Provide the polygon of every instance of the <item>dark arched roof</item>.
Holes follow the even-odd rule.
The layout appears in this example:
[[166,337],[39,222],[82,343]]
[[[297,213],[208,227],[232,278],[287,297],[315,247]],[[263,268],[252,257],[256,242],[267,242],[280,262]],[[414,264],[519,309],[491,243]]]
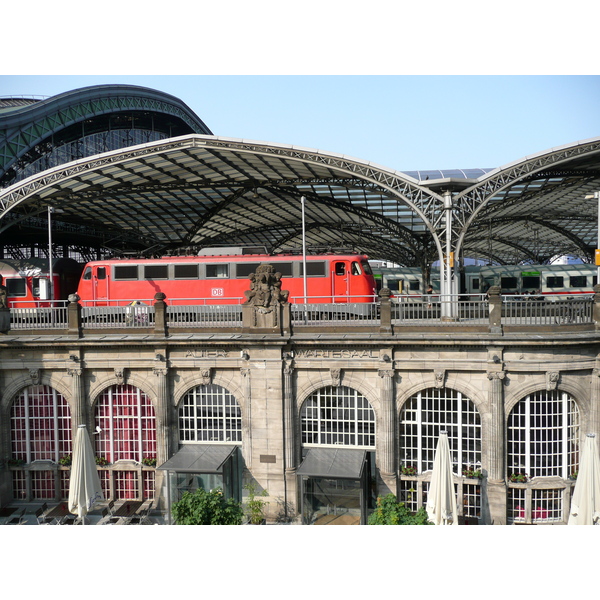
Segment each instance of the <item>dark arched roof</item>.
[[272,251],[301,246],[301,195],[306,197],[307,244],[324,248],[352,247],[374,258],[413,265],[436,261],[444,251],[447,209],[452,208],[452,249],[467,256],[505,262],[546,260],[556,253],[572,254],[591,259],[597,233],[597,202],[584,196],[600,188],[600,137],[552,149],[480,175],[476,180],[464,176],[422,180],[365,161],[304,148],[203,135],[188,135],[117,150],[56,167],[3,190],[0,194],[0,231],[6,244],[21,231],[19,226],[43,214],[49,204],[65,212],[55,217],[55,235],[117,252],[159,253],[195,251],[203,247],[223,245],[263,245]]
[[30,98],[0,98],[0,187],[5,187],[36,173],[72,160],[139,143],[191,133],[212,134],[206,125],[180,100],[168,94],[147,88],[128,85],[101,85],[78,89],[41,100]]

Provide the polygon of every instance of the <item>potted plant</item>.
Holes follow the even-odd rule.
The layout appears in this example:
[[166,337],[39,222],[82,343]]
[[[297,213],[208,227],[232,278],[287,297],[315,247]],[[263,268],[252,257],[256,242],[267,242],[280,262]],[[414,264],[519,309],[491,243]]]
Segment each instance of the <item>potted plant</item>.
[[404,465],[401,467],[401,471],[402,475],[409,476],[416,476],[417,474],[417,469],[415,466],[411,465]]
[[574,470],[569,476],[569,479],[573,480],[577,480],[578,474],[578,470]]
[[218,488],[209,491],[199,488],[193,492],[185,491],[180,500],[172,505],[172,512],[176,525],[242,525],[243,515],[242,504],[231,498],[225,499],[222,490]]
[[71,466],[72,462],[72,455],[65,455],[61,457],[60,457],[58,461],[58,463],[62,466],[67,467]]
[[16,458],[9,458],[7,462],[8,462],[8,465],[14,467],[18,467],[23,466],[26,462],[25,460]]
[[463,477],[477,479],[481,479],[483,476],[481,470],[471,468],[470,466],[463,468],[462,473]]
[[246,502],[246,506],[247,516],[250,524],[257,525],[266,523],[265,522],[264,508],[268,502],[261,499],[269,495],[268,491],[264,488],[261,492],[257,492],[256,486],[252,483],[247,483],[244,487],[248,492],[248,498]]
[[512,482],[519,483],[525,483],[529,480],[527,474],[523,473],[513,473],[509,476],[509,480]]
[[109,463],[107,459],[103,457],[97,457],[99,456],[95,457],[95,461],[98,466],[107,466]]
[[157,458],[145,457],[142,460],[142,464],[149,467],[154,467],[156,466]]
[[394,494],[390,493],[385,496],[378,496],[376,509],[368,518],[368,525],[428,525],[432,524],[429,520],[426,510],[423,506],[414,514],[409,511],[404,502],[398,502]]

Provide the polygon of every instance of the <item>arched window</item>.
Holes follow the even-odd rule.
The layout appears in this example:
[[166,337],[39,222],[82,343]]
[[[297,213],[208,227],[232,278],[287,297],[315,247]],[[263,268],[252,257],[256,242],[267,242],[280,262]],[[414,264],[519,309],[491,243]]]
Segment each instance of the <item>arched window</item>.
[[197,386],[185,394],[181,401],[179,408],[179,429],[181,442],[213,442],[238,443],[242,441],[242,433],[241,410],[234,396],[221,386],[212,384]]
[[96,437],[96,448],[98,456],[106,459],[110,464],[120,460],[133,460],[139,462],[144,458],[156,458],[156,428],[154,407],[145,393],[132,385],[115,385],[105,390],[97,401],[96,408],[96,426],[102,430]]
[[364,396],[354,389],[344,386],[329,386],[320,389],[315,392],[305,401],[301,411],[302,444],[306,446],[340,445],[358,447],[371,448],[375,447],[375,414],[370,404]]
[[400,416],[400,460],[402,467],[414,468],[418,474],[433,469],[436,448],[440,431],[445,430],[448,435],[454,474],[461,475],[464,468],[481,469],[481,425],[479,413],[471,400],[458,391],[445,388],[432,388],[419,392],[408,400]]
[[69,406],[63,396],[54,389],[48,386],[37,385],[28,387],[23,390],[13,403],[11,411],[11,450],[12,458],[23,460],[28,463],[38,460],[50,460],[56,462],[63,456],[71,453],[72,449],[71,424],[71,419]]
[[507,434],[507,465],[508,475],[526,474],[528,478],[539,477],[560,477],[567,479],[572,472],[577,469],[579,458],[579,410],[575,401],[568,393],[557,390],[541,390],[527,396],[519,401],[509,415]]

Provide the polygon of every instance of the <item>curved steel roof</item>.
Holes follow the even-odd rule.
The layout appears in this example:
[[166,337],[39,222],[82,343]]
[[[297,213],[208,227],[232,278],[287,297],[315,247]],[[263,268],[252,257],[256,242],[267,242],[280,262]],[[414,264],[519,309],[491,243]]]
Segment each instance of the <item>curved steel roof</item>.
[[452,199],[452,248],[468,257],[511,263],[522,261],[542,262],[557,254],[572,254],[591,260],[597,234],[597,201],[585,199],[585,195],[600,189],[600,138],[579,142],[525,158],[472,179],[464,176],[423,180],[364,161],[305,148],[201,135],[189,135],[114,151],[66,164],[33,176],[0,192],[0,229],[5,245],[36,217],[43,223],[48,204],[63,212],[52,217],[56,244],[62,240],[112,249],[116,254],[130,252],[155,254],[193,252],[204,246],[265,245],[271,252],[301,246],[301,195],[306,197],[307,245],[325,248],[351,247],[376,259],[421,266],[439,259],[444,245],[447,199]]

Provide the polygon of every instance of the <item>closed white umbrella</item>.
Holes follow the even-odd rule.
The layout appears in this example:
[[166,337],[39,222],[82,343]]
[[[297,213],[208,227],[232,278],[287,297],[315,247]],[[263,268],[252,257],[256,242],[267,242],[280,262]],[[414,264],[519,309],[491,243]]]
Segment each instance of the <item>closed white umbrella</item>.
[[429,519],[434,525],[458,525],[456,498],[454,490],[452,465],[447,434],[444,430],[440,435],[436,450],[426,509]]
[[595,434],[587,434],[582,450],[578,474],[571,503],[571,508],[567,525],[600,525],[600,462]]
[[93,509],[96,503],[104,500],[102,489],[96,466],[93,450],[85,425],[79,425],[75,440],[68,499],[68,510],[72,513],[77,514],[83,524],[85,515]]

